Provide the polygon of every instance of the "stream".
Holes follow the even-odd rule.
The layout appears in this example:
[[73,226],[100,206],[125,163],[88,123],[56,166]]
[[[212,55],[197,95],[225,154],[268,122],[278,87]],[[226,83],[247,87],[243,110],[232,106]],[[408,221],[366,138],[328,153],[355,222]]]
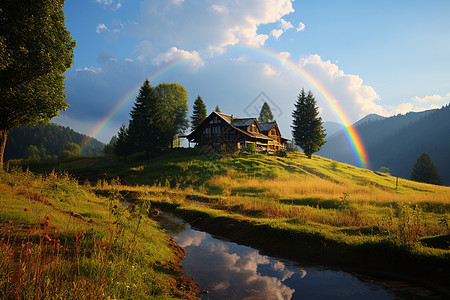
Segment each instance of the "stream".
[[203,231],[193,228],[189,224],[165,213],[160,214],[164,220],[163,226],[176,242],[186,250],[186,255],[181,263],[186,274],[193,278],[196,283],[200,285],[202,292],[200,296],[204,299],[365,299],[427,299],[437,297],[429,290],[406,283],[381,280],[319,266],[302,265],[301,263],[263,255],[257,250],[250,247],[219,239]]

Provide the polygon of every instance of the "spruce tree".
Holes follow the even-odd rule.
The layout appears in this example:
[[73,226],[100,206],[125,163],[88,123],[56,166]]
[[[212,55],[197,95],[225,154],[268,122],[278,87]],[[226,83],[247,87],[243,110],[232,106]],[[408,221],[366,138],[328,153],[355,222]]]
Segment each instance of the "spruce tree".
[[118,133],[117,138],[114,144],[114,153],[119,157],[124,157],[126,160],[126,157],[130,154],[132,149],[130,148],[129,133],[128,128],[126,128],[125,124],[122,124],[120,128]]
[[217,106],[216,104],[215,111],[216,112],[221,113],[221,111],[218,104]]
[[411,180],[438,185],[442,185],[442,181],[437,168],[432,159],[428,154],[424,152],[419,157],[416,161],[413,167],[413,170],[411,174]]
[[312,154],[320,150],[325,143],[324,139],[326,135],[323,128],[323,123],[318,111],[315,99],[311,91],[306,95],[303,88],[295,104],[295,109],[292,115],[293,119],[292,132],[295,143],[301,147],[307,157],[311,159]]
[[160,107],[160,102],[154,88],[150,84],[147,78],[140,89],[134,105],[130,113],[131,118],[129,123],[128,132],[128,140],[131,153],[132,152],[146,151],[147,155],[148,155],[151,149],[158,141],[159,134],[158,133],[158,124],[162,125],[160,121],[163,119],[163,113]]
[[274,120],[274,117],[269,105],[268,104],[267,102],[264,102],[263,106],[262,106],[258,120],[260,123],[264,123],[271,122]]
[[207,117],[207,112],[205,104],[199,95],[198,95],[195,101],[194,100],[193,110],[193,114],[191,118],[191,126],[194,131]]

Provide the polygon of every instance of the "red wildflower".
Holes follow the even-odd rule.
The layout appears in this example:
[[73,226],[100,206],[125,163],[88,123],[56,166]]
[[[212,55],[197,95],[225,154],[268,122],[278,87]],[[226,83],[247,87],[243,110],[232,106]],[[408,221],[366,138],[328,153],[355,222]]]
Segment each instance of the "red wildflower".
[[51,220],[51,217],[47,216],[46,218],[47,220]]
[[29,209],[28,208],[24,208],[24,210],[26,213]]
[[11,221],[7,221],[10,223],[8,224],[13,224],[13,222]]
[[92,223],[93,223],[93,219],[92,218],[87,222]]

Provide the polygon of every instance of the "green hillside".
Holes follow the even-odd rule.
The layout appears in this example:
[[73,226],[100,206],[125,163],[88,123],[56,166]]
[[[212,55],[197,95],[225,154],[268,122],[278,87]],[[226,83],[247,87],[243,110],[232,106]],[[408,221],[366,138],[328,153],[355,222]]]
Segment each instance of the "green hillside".
[[[67,170],[83,182],[89,179],[94,191],[103,195],[108,195],[118,189],[122,195],[132,195],[136,201],[144,202],[173,212],[209,231],[225,237],[271,251],[278,255],[301,261],[398,274],[444,286],[450,272],[450,188],[420,183],[355,167],[316,156],[309,160],[301,153],[289,153],[287,157],[270,156],[263,154],[240,154],[208,155],[200,154],[194,149],[176,149],[156,158],[145,159],[136,155],[125,160],[97,158],[86,158],[61,163],[57,166],[48,164],[30,165],[31,170],[47,173],[55,167]],[[109,183],[112,179],[119,185],[112,189]],[[231,223],[236,230],[226,230]],[[442,272],[436,273],[438,267]]]

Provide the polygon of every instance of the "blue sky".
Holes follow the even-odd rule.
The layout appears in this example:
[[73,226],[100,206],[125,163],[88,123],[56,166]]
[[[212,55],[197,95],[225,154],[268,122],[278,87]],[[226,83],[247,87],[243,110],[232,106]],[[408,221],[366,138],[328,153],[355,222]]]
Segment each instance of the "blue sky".
[[[210,112],[218,104],[223,112],[243,117],[253,113],[247,107],[263,104],[254,99],[263,91],[278,110],[276,117],[283,135],[290,138],[291,113],[298,94],[302,88],[313,90],[324,121],[340,121],[320,92],[309,82],[279,60],[297,66],[321,85],[341,107],[350,122],[354,122],[368,114],[375,113],[386,116],[440,107],[450,102],[450,1],[410,1],[296,0],[164,0],[65,0],[66,26],[77,43],[73,67],[66,72],[66,87],[67,101],[71,106],[53,121],[89,135],[126,95],[132,94],[146,79],[175,62],[184,59],[183,63],[153,80],[153,85],[163,82],[178,82],[188,90],[190,108],[198,94],[202,97]],[[134,101],[135,93],[95,137],[106,143],[129,118],[129,111]],[[271,58],[263,53],[273,53]]]

